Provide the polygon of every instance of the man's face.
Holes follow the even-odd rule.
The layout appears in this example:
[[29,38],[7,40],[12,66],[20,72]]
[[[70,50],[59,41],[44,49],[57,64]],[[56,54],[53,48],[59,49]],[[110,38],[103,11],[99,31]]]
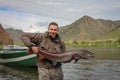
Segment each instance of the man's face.
[[53,38],[55,38],[55,37],[58,32],[58,27],[55,25],[50,25],[48,29],[48,31],[49,35]]

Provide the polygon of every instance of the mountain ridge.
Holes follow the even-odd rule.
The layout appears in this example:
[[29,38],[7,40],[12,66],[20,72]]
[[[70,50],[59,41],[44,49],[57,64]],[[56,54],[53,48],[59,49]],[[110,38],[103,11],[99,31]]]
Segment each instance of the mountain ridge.
[[8,34],[9,34],[12,39],[13,39],[14,43],[22,43],[21,39],[19,38],[23,35],[21,34],[25,34],[24,33],[22,30],[10,28],[6,28],[8,29],[5,29]]
[[100,40],[100,36],[105,34],[111,31],[116,28],[116,27],[120,25],[120,20],[115,21],[109,20],[99,19],[95,19],[91,17],[87,16],[82,16],[84,17],[80,18],[72,23],[68,25],[61,27],[59,32],[64,41],[86,41],[97,40],[99,38]]
[[[118,39],[119,38],[120,40],[120,20],[113,21],[111,20],[99,19],[95,19],[89,16],[84,16],[80,18],[70,24],[63,26],[59,28],[59,32],[62,40],[65,42],[69,42],[76,41],[80,42],[83,41],[87,41],[102,40]],[[23,33],[24,35],[24,32],[22,30],[10,28],[6,28],[8,29],[5,29],[10,38],[12,39],[14,43],[22,43],[22,40],[21,42],[20,37]]]

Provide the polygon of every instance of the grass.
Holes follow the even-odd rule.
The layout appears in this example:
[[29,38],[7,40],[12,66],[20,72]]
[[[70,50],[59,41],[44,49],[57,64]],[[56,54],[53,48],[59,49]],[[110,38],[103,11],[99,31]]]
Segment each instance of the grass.
[[75,41],[71,42],[65,42],[66,46],[69,47],[86,47],[91,46],[89,47],[102,46],[120,46],[120,40],[119,39],[117,40],[107,40],[101,41],[103,40],[99,41],[85,41],[79,42]]
[[[76,42],[78,41],[65,42],[66,47],[92,47],[105,46],[109,46],[107,47],[112,46],[116,46],[120,47],[120,38],[119,38],[115,40],[110,39],[112,40],[102,40],[92,41],[88,41]],[[26,46],[22,43],[20,43],[14,42],[15,45],[24,46]],[[0,45],[0,48],[2,48],[2,45]]]

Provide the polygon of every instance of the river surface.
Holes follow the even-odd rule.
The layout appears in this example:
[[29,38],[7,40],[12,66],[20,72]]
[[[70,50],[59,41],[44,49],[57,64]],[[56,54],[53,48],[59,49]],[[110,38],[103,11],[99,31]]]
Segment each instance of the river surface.
[[[64,80],[120,80],[120,47],[87,47],[89,48],[85,48],[83,49],[87,49],[94,52],[95,54],[95,59],[89,60],[79,60],[79,62],[75,64],[73,60],[71,63],[67,63],[63,64],[63,70],[64,76]],[[0,80],[38,80],[37,73],[37,67],[16,67],[0,65]]]

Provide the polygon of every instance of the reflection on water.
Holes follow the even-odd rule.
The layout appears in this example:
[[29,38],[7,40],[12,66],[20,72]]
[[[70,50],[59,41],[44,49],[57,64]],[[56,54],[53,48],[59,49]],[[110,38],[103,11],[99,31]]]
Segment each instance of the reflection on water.
[[[64,80],[120,80],[120,47],[101,47],[97,48],[91,47],[93,48],[85,48],[92,51],[96,54],[95,55],[96,58],[92,60],[81,60],[76,64],[73,63],[75,62],[67,63],[63,64]],[[16,67],[4,66],[3,69],[0,65],[0,80],[37,80],[37,67]]]
[[87,47],[89,48],[85,48],[92,51],[95,53],[95,57],[96,59],[107,60],[120,60],[120,47]]

